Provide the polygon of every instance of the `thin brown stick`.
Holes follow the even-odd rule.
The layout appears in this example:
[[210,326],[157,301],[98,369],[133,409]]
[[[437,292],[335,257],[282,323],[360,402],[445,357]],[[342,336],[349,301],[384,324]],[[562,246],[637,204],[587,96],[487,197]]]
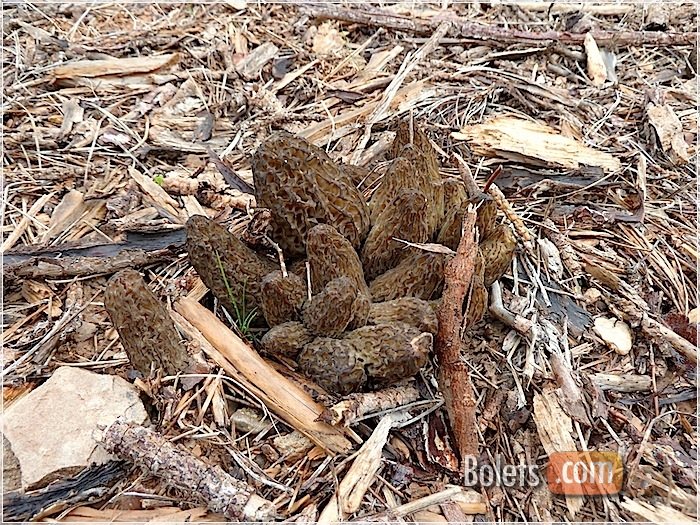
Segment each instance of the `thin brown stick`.
[[[300,11],[320,19],[332,19],[420,34],[432,34],[441,23],[448,21],[452,23],[453,31],[450,36],[476,40],[492,40],[507,43],[540,44],[552,42],[560,42],[566,44],[582,44],[587,33],[574,33],[563,31],[532,32],[505,28],[494,25],[484,25],[465,21],[457,16],[448,14],[422,19],[399,15],[371,7],[359,6],[345,8],[330,4],[309,4],[300,6]],[[645,31],[589,31],[598,44],[629,46],[641,45],[664,46],[692,45],[696,39],[696,32],[676,33]]]
[[478,454],[478,438],[475,414],[476,404],[476,396],[469,377],[469,370],[466,364],[461,358],[461,338],[460,329],[463,315],[462,305],[472,279],[476,263],[478,244],[475,225],[476,211],[471,204],[466,211],[463,223],[463,234],[455,256],[448,264],[445,270],[445,289],[438,314],[439,323],[435,346],[435,350],[440,367],[438,379],[441,390],[445,397],[447,410],[462,460],[467,456]]

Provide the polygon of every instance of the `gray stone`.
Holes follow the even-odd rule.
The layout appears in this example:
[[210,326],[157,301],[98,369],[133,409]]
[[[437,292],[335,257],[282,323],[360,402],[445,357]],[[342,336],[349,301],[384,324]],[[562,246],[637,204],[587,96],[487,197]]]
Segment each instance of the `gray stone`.
[[21,474],[18,460],[12,451],[8,440],[2,435],[3,461],[3,494],[20,489],[21,487]]
[[95,438],[100,436],[100,427],[105,427],[121,417],[125,421],[144,423],[148,417],[136,388],[118,376],[98,374],[78,368],[65,366],[56,370],[48,381],[11,405],[2,416],[2,431],[19,463],[23,489],[40,487],[56,479],[75,474],[93,463],[100,464],[114,458],[103,449]]

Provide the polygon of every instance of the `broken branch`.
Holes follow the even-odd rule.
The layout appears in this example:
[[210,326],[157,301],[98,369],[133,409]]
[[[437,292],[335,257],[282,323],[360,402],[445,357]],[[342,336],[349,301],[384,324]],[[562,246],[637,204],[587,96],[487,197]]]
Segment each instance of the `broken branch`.
[[273,519],[276,512],[273,503],[255,494],[253,487],[230,476],[221,467],[209,465],[174,445],[160,434],[139,425],[118,420],[107,428],[102,437],[102,442],[108,451],[117,455],[120,459],[129,460],[189,494],[192,498],[205,504],[212,510],[221,513],[228,518],[244,521],[260,521]]
[[471,204],[466,211],[463,223],[463,234],[455,256],[445,267],[445,289],[438,314],[439,325],[435,346],[435,350],[440,367],[438,381],[446,401],[447,412],[454,432],[460,455],[463,461],[466,456],[477,454],[478,446],[475,412],[477,400],[470,379],[467,365],[461,358],[461,336],[460,331],[463,314],[462,306],[474,273],[478,247],[476,236],[476,211]]
[[[493,25],[484,25],[465,21],[455,15],[443,15],[426,18],[408,17],[369,7],[359,6],[344,8],[334,4],[308,4],[299,7],[302,12],[320,19],[332,19],[420,34],[432,34],[441,23],[448,21],[452,23],[453,30],[450,36],[475,40],[492,40],[506,43],[541,44],[551,42],[560,42],[566,44],[583,44],[586,33],[574,33],[563,31],[532,32],[506,28]],[[602,44],[667,46],[690,45],[696,41],[696,32],[675,33],[648,31],[589,31],[595,41]]]

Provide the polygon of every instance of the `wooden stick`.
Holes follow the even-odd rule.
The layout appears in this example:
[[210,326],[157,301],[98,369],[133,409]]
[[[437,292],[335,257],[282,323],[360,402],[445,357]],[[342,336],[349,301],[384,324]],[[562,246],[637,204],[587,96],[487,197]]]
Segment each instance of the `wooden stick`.
[[642,317],[641,328],[647,335],[658,340],[664,340],[668,343],[686,358],[693,363],[697,363],[697,347],[669,328],[652,318],[647,314]]
[[463,301],[473,277],[478,247],[478,242],[475,230],[476,212],[471,204],[466,211],[463,224],[463,233],[455,257],[446,265],[444,291],[438,315],[439,323],[435,346],[435,350],[440,367],[438,378],[440,388],[445,398],[448,415],[453,429],[462,461],[468,455],[478,455],[478,439],[475,412],[477,400],[469,375],[469,369],[461,358],[461,337],[460,330],[463,314],[462,309]]
[[[388,519],[393,520],[426,509],[435,505],[439,505],[448,501],[458,499],[465,492],[462,487],[453,486],[444,490],[399,506],[385,512],[361,518],[364,521],[385,521]],[[485,514],[487,510],[484,502],[477,502],[475,503],[463,503],[460,507],[465,514]]]
[[213,511],[222,513],[229,519],[245,521],[262,521],[274,519],[276,511],[273,503],[255,494],[255,489],[244,482],[235,479],[218,466],[211,466],[168,441],[164,436],[135,423],[129,423],[117,420],[107,428],[102,437],[102,441],[108,451],[117,455],[120,459],[129,460],[156,476],[166,479],[169,483],[190,495],[194,499],[206,504]]
[[263,393],[262,399],[268,408],[274,412],[282,419],[331,454],[348,452],[352,445],[343,435],[342,431],[317,420],[324,408],[317,403],[304,391],[279,373],[247,344],[229,329],[210,311],[198,303],[184,297],[174,304],[175,310],[200,331],[216,350],[238,371]]
[[381,466],[382,452],[385,445],[395,416],[386,415],[379,423],[370,437],[361,448],[340,484],[336,495],[332,497],[321,513],[318,520],[319,523],[336,523],[344,520],[348,514],[352,514],[358,510],[365,494],[374,481],[376,473]]
[[[484,25],[466,21],[454,15],[448,14],[426,18],[409,17],[370,7],[358,6],[347,8],[329,4],[310,4],[300,5],[299,10],[318,19],[332,19],[420,34],[432,34],[440,24],[447,21],[451,22],[454,29],[450,36],[474,40],[491,40],[506,43],[519,43],[540,45],[551,42],[582,45],[587,33],[575,33],[560,31],[533,32],[510,29],[495,25]],[[696,40],[696,32],[677,33],[642,31],[589,31],[597,43],[606,45],[635,46],[641,45],[662,46],[692,45]]]

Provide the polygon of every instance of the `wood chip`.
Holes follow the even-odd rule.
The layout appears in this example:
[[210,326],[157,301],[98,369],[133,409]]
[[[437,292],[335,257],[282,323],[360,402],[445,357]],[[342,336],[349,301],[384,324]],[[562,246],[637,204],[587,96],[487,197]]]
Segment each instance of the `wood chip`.
[[[550,455],[555,452],[569,452],[578,450],[572,436],[572,421],[561,408],[554,388],[549,387],[543,390],[542,394],[535,392],[533,400],[533,416],[539,436],[546,453]],[[582,498],[566,496],[567,507],[574,518],[581,508],[584,502]]]
[[452,138],[469,141],[475,154],[501,158],[514,162],[523,162],[527,164],[578,169],[583,165],[598,166],[609,172],[614,172],[620,169],[620,161],[611,155],[586,146],[575,140],[564,136],[547,126],[528,120],[507,116],[493,118],[485,123],[467,127],[458,132],[452,133]]
[[594,330],[603,340],[607,345],[621,355],[627,355],[630,351],[632,347],[632,333],[630,328],[626,323],[615,318],[597,317],[594,322]]
[[76,190],[70,190],[63,198],[53,211],[49,225],[49,230],[45,232],[42,238],[42,242],[47,242],[63,233],[79,219],[87,210],[87,206],[84,202],[84,195],[80,192]]
[[652,384],[651,376],[645,376],[633,374],[622,374],[600,373],[590,374],[590,380],[604,391],[629,392],[639,392],[651,390]]
[[235,68],[241,76],[247,80],[253,80],[257,78],[265,65],[279,53],[279,48],[271,42],[266,42],[253,50],[242,60],[236,64]]
[[669,105],[656,105],[651,103],[646,107],[647,116],[657,135],[662,148],[664,152],[668,153],[675,165],[684,165],[689,162],[688,147],[683,135],[683,127],[681,122],[673,110]]
[[63,102],[63,119],[59,134],[59,138],[63,138],[69,134],[75,124],[83,121],[84,114],[84,110],[77,99],[73,98],[69,98]]
[[151,57],[118,58],[102,60],[86,60],[73,62],[59,66],[50,71],[49,75],[54,79],[80,77],[86,77],[90,78],[97,77],[104,75],[126,75],[136,73],[143,73],[155,71],[175,64],[179,59],[179,55],[175,53]]
[[166,191],[151,178],[143,174],[134,168],[130,167],[128,171],[131,176],[139,186],[147,200],[153,204],[163,216],[177,224],[184,224],[185,220],[181,215],[178,202],[173,199]]

